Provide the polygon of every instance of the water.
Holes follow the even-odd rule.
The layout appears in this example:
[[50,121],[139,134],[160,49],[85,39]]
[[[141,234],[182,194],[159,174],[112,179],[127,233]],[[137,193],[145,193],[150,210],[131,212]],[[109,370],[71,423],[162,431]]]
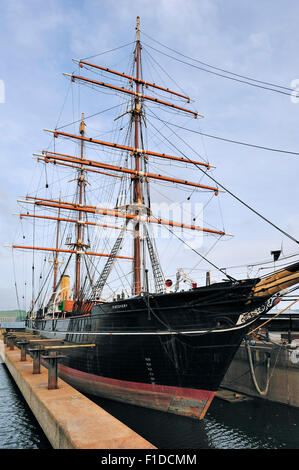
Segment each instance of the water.
[[[204,420],[198,421],[188,418],[111,401],[94,397],[89,397],[103,408],[160,449],[299,449],[299,409],[273,403],[262,400],[254,400],[231,404],[219,399],[214,400]],[[51,446],[12,379],[4,364],[0,364],[0,449],[51,449]]]
[[5,365],[0,362],[0,449],[50,449],[51,446],[36,420],[11,377]]
[[231,403],[215,398],[204,420],[198,421],[188,418],[111,401],[93,397],[89,397],[103,408],[160,449],[299,449],[299,409],[273,403],[263,400],[255,399],[245,402]]

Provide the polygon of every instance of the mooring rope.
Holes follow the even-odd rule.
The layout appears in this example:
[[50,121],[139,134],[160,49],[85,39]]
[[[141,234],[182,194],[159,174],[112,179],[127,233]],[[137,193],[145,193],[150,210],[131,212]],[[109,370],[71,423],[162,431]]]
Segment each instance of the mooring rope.
[[254,368],[250,346],[248,341],[246,341],[246,347],[250,366],[250,370],[252,379],[255,387],[260,396],[266,396],[268,392],[270,383],[270,356],[267,357],[267,368],[266,385],[263,391],[258,385],[255,373]]

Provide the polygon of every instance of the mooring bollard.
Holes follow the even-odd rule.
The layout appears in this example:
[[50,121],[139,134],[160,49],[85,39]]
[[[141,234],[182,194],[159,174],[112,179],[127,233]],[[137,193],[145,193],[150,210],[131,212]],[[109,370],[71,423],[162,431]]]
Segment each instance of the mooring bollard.
[[43,352],[43,350],[41,347],[37,346],[36,348],[30,348],[29,350],[32,355],[33,359],[33,374],[40,374],[40,364],[41,352]]
[[13,335],[9,335],[8,338],[8,345],[10,350],[14,350],[14,337]]
[[16,344],[18,344],[19,347],[20,345],[21,355],[21,359],[19,360],[24,361],[26,361],[26,347],[29,343],[29,341],[23,340],[24,341],[20,341]]
[[3,335],[3,339],[4,345],[7,345],[7,340],[8,332],[4,332]]
[[6,335],[6,346],[12,350],[13,350],[14,346],[13,341],[13,337],[12,333],[8,332]]
[[48,362],[48,388],[49,390],[58,388],[57,380],[58,378],[58,361],[62,358],[67,357],[64,355],[58,354],[55,352],[53,352],[49,355],[43,355],[42,358]]

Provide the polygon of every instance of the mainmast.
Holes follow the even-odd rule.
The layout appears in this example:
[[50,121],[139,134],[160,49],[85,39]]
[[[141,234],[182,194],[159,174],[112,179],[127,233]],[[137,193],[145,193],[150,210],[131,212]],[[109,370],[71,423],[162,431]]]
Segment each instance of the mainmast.
[[[82,238],[83,234],[83,222],[81,218],[81,212],[78,212],[77,233],[76,247],[77,247],[76,259],[75,278],[75,283],[74,300],[79,300],[80,294],[80,281],[81,261],[81,257],[83,246],[83,242]],[[78,200],[78,204],[82,207],[83,199],[83,194],[85,182],[83,165],[82,164],[78,172],[78,187],[79,191]],[[85,131],[84,114],[83,112],[80,124],[79,131],[82,137],[84,137]],[[80,155],[82,160],[84,155],[84,140],[81,140],[80,146],[81,150]]]
[[[133,112],[134,126],[135,135],[134,142],[136,151],[134,152],[135,160],[135,169],[137,173],[133,182],[133,203],[139,205],[142,203],[142,199],[140,177],[138,174],[140,171],[140,160],[139,143],[140,113],[139,83],[140,67],[140,42],[139,15],[137,18],[137,37],[135,54],[136,70],[136,82],[135,80],[136,87],[135,104]],[[134,229],[134,241],[133,270],[134,274],[133,279],[133,294],[139,295],[141,291],[141,270],[140,235],[140,224],[137,220]],[[139,211],[137,208],[136,215]]]

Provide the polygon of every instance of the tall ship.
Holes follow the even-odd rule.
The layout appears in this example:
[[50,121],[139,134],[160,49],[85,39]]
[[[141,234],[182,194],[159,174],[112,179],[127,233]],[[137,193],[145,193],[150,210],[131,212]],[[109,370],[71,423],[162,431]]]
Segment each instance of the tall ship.
[[[97,116],[103,122],[104,111],[89,114],[82,107],[82,95],[80,95],[80,119],[66,125],[45,130],[50,136],[50,144],[47,149],[33,154],[38,165],[42,165],[42,175],[38,182],[38,189],[20,199],[22,227],[30,227],[31,236],[23,235],[31,243],[13,244],[14,250],[32,254],[32,299],[26,321],[26,329],[47,338],[57,338],[73,344],[96,344],[93,348],[72,348],[59,363],[59,376],[84,393],[199,419],[204,417],[243,338],[299,279],[299,263],[290,264],[263,277],[236,279],[207,259],[207,254],[197,247],[204,236],[217,240],[230,236],[224,230],[198,223],[198,217],[180,212],[178,219],[158,213],[159,201],[176,209],[187,208],[180,202],[220,197],[221,190],[209,175],[213,167],[203,159],[194,159],[194,150],[188,142],[183,152],[178,149],[175,135],[165,123],[175,118],[201,119],[190,99],[178,86],[175,91],[144,77],[143,47],[140,38],[139,18],[137,18],[136,36],[132,44],[130,73],[115,70],[88,58],[73,61],[78,71],[65,75],[78,90],[86,86],[94,96],[90,103],[98,107],[99,89],[112,103],[108,110],[115,112],[112,122],[115,141],[109,138],[109,131],[94,132],[93,124]],[[194,281],[195,276],[180,267],[187,249],[198,261],[208,262],[221,276],[216,283],[205,270],[203,282]],[[162,141],[163,129],[167,134],[165,147]],[[158,113],[168,113],[166,122]],[[51,239],[52,245],[42,242]]]

